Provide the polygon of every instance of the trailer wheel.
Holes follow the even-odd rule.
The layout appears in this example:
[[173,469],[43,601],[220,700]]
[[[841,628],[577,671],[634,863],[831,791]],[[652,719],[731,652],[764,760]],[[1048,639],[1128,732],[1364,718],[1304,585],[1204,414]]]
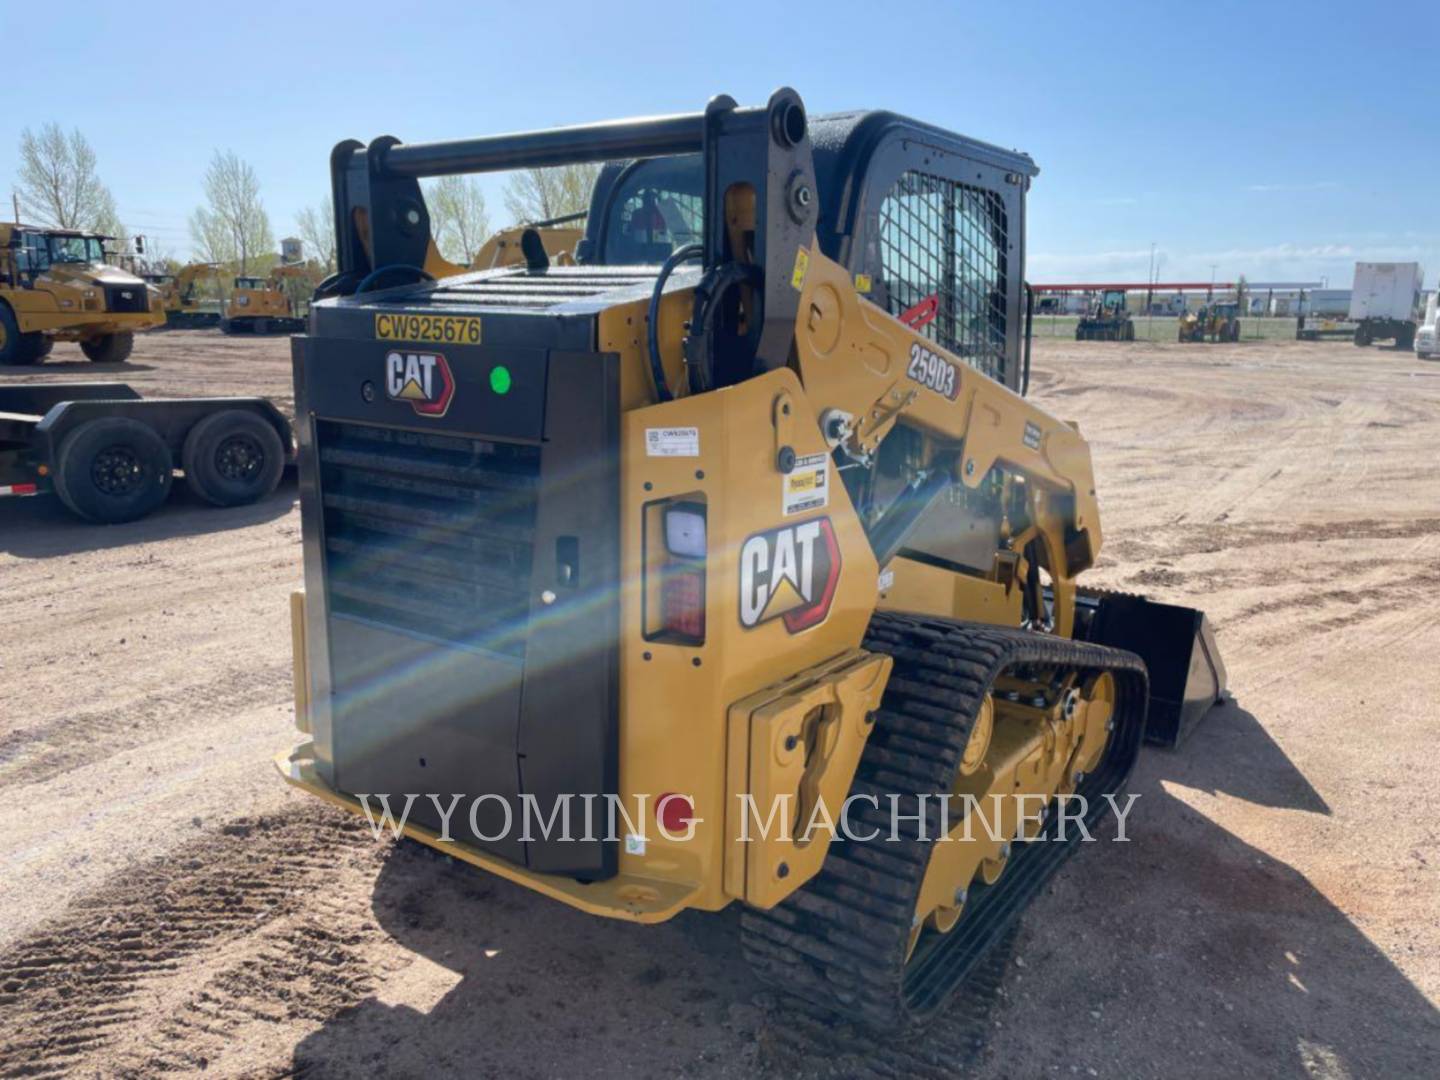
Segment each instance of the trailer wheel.
[[1367,346],[1371,344],[1371,338],[1368,329],[1362,325],[1357,327],[1354,332],[1353,338],[1353,342],[1356,346],[1363,347]]
[[120,332],[104,335],[94,339],[80,342],[82,351],[93,363],[122,363],[128,358],[133,348],[134,336],[132,332]]
[[139,421],[121,417],[102,417],[80,424],[60,445],[54,479],[56,492],[67,507],[82,518],[99,523],[117,523],[139,519],[165,502],[173,480],[173,461],[166,443],[154,429]]
[[284,449],[279,435],[271,424],[255,413],[244,410],[228,410],[208,416],[196,423],[187,436],[182,449],[182,464],[188,485],[201,497],[218,506],[236,506],[255,502],[275,490],[283,472],[285,461]]

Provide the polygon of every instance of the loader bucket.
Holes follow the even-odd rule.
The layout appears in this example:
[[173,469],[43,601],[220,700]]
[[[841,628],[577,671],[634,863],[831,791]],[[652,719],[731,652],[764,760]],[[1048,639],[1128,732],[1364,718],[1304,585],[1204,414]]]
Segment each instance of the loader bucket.
[[1211,627],[1204,613],[1195,609],[1155,602],[1136,595],[1097,593],[1078,597],[1082,617],[1090,609],[1084,634],[1087,640],[1131,651],[1143,659],[1149,671],[1151,693],[1145,741],[1172,749],[1178,747],[1213,705],[1220,701],[1225,693],[1227,676]]

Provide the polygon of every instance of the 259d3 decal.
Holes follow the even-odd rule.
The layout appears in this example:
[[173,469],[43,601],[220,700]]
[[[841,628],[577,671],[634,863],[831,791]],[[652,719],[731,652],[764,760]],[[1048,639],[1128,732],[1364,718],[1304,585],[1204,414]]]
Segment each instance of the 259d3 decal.
[[911,344],[907,377],[953,401],[957,397],[959,389],[959,378],[955,365],[918,343]]
[[740,622],[749,629],[776,618],[782,618],[787,632],[794,634],[821,623],[829,612],[841,571],[841,555],[832,522],[828,516],[755,534],[746,539],[740,554]]

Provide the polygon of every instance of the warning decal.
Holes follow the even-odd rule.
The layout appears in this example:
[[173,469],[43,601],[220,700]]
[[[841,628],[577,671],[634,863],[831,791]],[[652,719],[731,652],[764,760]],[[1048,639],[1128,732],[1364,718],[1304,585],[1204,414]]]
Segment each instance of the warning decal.
[[791,472],[782,476],[782,516],[790,516],[826,507],[828,503],[828,471],[829,459],[827,454],[820,453],[797,458],[794,467]]

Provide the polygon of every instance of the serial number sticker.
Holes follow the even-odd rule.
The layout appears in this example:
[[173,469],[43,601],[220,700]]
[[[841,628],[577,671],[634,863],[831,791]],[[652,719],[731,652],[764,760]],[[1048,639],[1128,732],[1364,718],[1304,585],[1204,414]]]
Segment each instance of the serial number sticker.
[[828,505],[828,455],[821,453],[797,458],[795,465],[791,472],[782,476],[782,516],[790,516],[822,508]]
[[677,427],[673,428],[646,428],[646,454],[651,457],[700,457],[700,442],[699,429],[695,427]]
[[477,345],[481,344],[481,320],[477,317],[400,314],[375,314],[375,338],[384,340]]
[[894,586],[895,575],[893,570],[887,568],[881,572],[878,578],[878,588],[880,592],[884,593]]
[[808,252],[803,248],[798,248],[792,274],[792,287],[798,291],[802,290],[808,270]]
[[953,401],[958,396],[959,378],[955,365],[917,343],[911,345],[907,376],[921,385]]
[[1042,439],[1042,432],[1040,427],[1033,422],[1026,420],[1023,436],[1023,442],[1026,447],[1033,450],[1039,450]]

